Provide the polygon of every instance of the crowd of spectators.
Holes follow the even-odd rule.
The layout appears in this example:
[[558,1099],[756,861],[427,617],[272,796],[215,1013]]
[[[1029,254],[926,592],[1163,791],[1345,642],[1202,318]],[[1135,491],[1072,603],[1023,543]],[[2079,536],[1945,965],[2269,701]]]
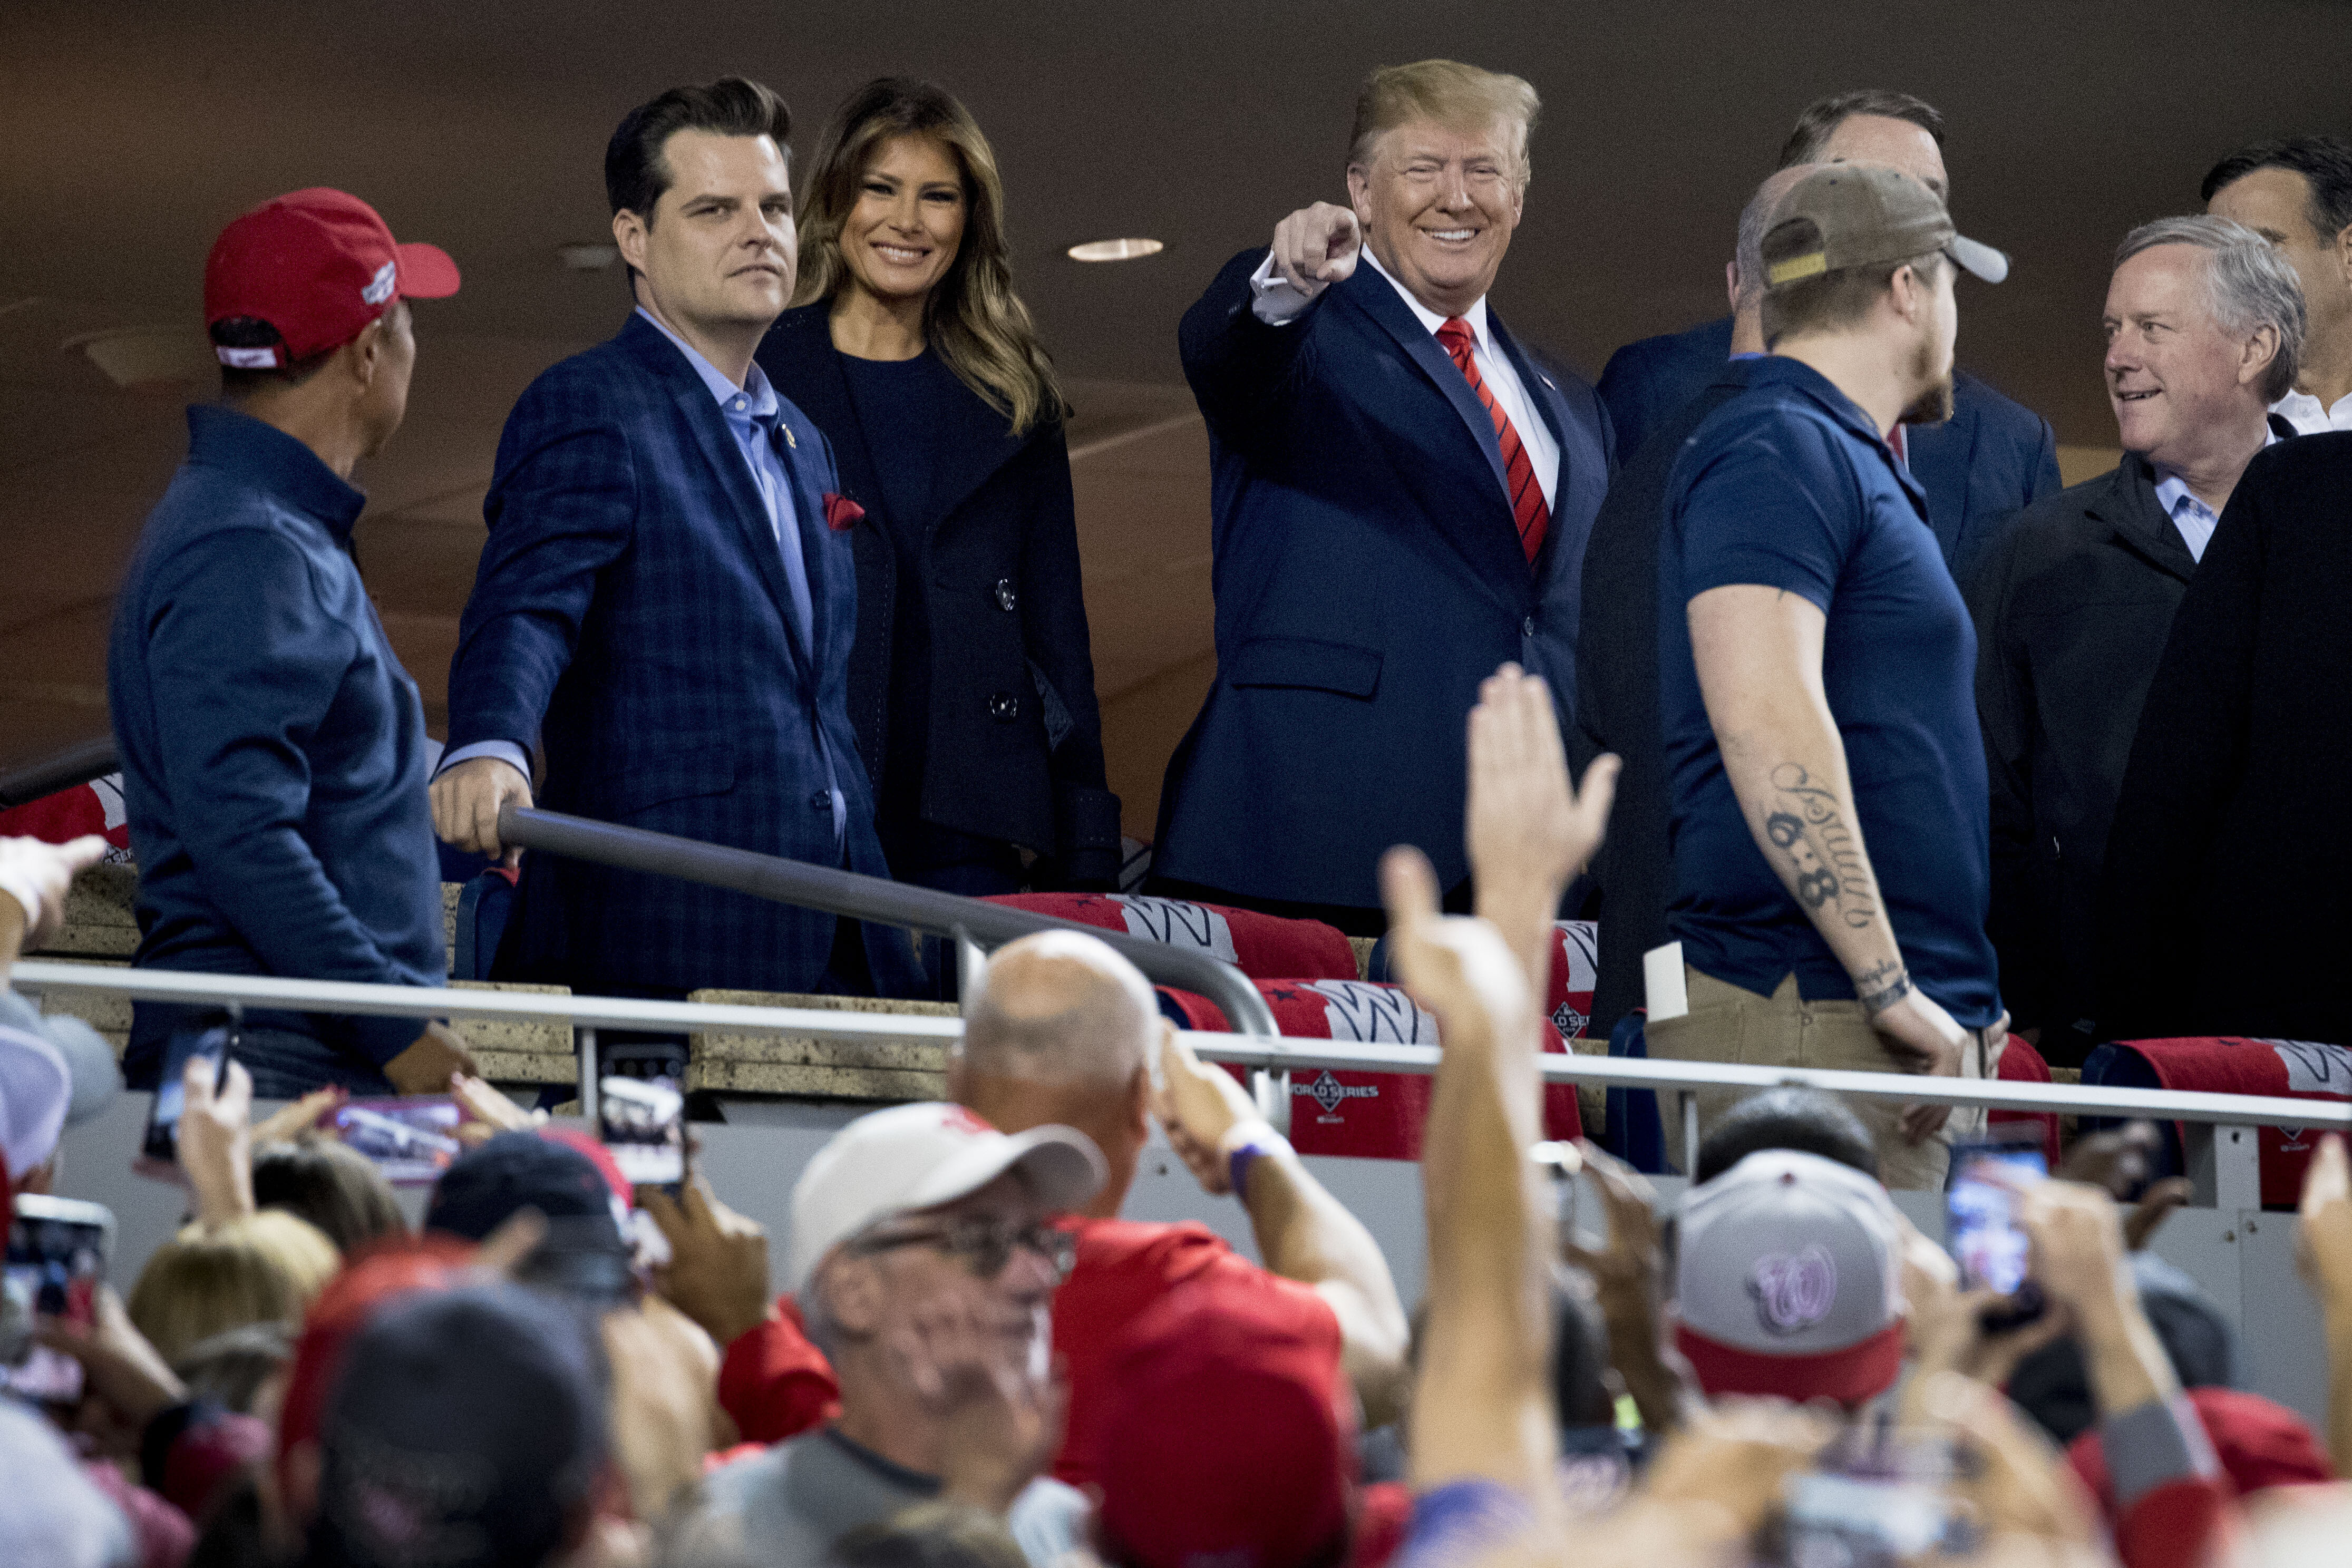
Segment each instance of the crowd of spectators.
[[[1786,1088],[1743,1102],[1709,1133],[1688,1190],[1671,1204],[1591,1144],[1541,1146],[1538,992],[1549,907],[1601,839],[1614,765],[1572,788],[1545,684],[1508,667],[1486,684],[1469,726],[1466,843],[1484,891],[1477,915],[1445,915],[1426,859],[1400,848],[1381,866],[1397,971],[1445,1030],[1423,1148],[1427,1294],[1412,1317],[1365,1227],[1316,1181],[1233,1076],[1194,1060],[1122,958],[1089,936],[1055,932],[1009,946],[988,966],[944,1100],[872,1111],[836,1132],[798,1179],[776,1297],[767,1236],[693,1173],[677,1193],[629,1186],[601,1145],[461,1077],[466,1150],[436,1181],[413,1232],[377,1168],[319,1137],[334,1090],[293,1102],[255,1124],[250,1075],[192,1063],[175,1156],[191,1197],[187,1228],[81,1321],[42,1316],[31,1334],[83,1370],[79,1397],[0,1407],[12,1486],[0,1508],[11,1560],[83,1565],[972,1565],[1307,1568],[1328,1564],[2119,1562],[2130,1568],[2299,1562],[2351,1523],[2352,1165],[2332,1137],[2314,1161],[2300,1220],[2305,1271],[2327,1326],[2331,1421],[2326,1435],[2239,1387],[2231,1329],[2194,1282],[2140,1249],[2179,1191],[2124,1205],[2151,1140],[2138,1129],[2084,1140],[2057,1177],[2012,1180],[2039,1316],[2010,1318],[1890,1201],[1872,1131],[1834,1097]],[[49,1079],[7,1076],[12,1196],[54,1189],[59,1132],[89,1057],[68,1059],[26,1019],[0,1041],[58,1065]],[[1118,1218],[1154,1124],[1206,1189],[1244,1204],[1261,1263],[1201,1228]],[[17,841],[11,855],[57,892],[82,853]]]

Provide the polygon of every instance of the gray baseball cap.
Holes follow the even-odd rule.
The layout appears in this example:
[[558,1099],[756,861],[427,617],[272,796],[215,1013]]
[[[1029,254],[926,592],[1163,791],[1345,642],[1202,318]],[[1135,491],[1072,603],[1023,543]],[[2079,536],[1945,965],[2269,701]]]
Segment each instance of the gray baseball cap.
[[1893,168],[1867,163],[1825,164],[1793,185],[1776,204],[1762,244],[1767,291],[1786,287],[1830,271],[1900,261],[1938,250],[1981,281],[1998,284],[2008,276],[2009,259],[2002,252],[1958,235],[1941,199],[1918,181]]
[[1905,1321],[1901,1288],[1902,1220],[1884,1187],[1867,1176],[1817,1155],[1784,1149],[1751,1153],[1714,1181],[1686,1192],[1678,1207],[1674,1304],[1677,1341],[1708,1396],[1754,1395],[1860,1404],[1893,1385],[1904,1355]]

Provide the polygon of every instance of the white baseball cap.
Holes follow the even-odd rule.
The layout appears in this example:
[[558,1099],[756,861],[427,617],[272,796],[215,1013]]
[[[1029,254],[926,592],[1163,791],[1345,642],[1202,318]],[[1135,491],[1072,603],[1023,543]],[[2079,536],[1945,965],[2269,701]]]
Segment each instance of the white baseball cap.
[[1750,1154],[1713,1181],[1688,1190],[1678,1206],[1676,1272],[1672,1312],[1678,1343],[1708,1396],[1757,1395],[1859,1404],[1885,1390],[1898,1375],[1906,1343],[1901,1283],[1902,1219],[1884,1187],[1866,1176],[1813,1154],[1765,1149]]
[[5,1156],[12,1182],[48,1160],[57,1149],[73,1095],[74,1081],[67,1060],[49,1040],[32,1031],[0,1026],[0,1156]]
[[974,1193],[1008,1171],[1019,1171],[1046,1213],[1068,1212],[1088,1201],[1108,1179],[1104,1158],[1087,1134],[1065,1125],[1046,1125],[1008,1136],[959,1103],[932,1102],[900,1105],[869,1113],[845,1126],[811,1161],[794,1188],[787,1273],[790,1289],[802,1290],[831,1249],[893,1215],[935,1207]]

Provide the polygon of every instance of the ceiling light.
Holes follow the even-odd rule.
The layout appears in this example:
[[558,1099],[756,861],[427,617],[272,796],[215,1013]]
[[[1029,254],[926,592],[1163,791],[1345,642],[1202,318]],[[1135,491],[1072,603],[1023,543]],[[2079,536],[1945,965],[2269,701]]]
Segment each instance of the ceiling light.
[[1071,246],[1066,253],[1071,258],[1083,262],[1109,262],[1139,258],[1158,254],[1165,248],[1163,243],[1153,238],[1129,237],[1087,242]]
[[209,339],[200,328],[127,328],[91,332],[67,339],[59,347],[84,354],[115,386],[127,389],[164,388],[207,381],[218,368]]
[[606,270],[618,260],[618,251],[616,246],[607,243],[572,243],[558,246],[558,254],[566,270],[591,272]]

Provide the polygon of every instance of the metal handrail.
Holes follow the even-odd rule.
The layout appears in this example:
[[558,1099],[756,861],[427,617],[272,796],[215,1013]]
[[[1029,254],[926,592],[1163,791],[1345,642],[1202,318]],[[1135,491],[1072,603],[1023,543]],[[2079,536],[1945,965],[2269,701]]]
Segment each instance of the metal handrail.
[[[19,960],[8,977],[20,990],[97,992],[147,1000],[361,1014],[551,1020],[581,1026],[668,1031],[791,1034],[863,1043],[897,1040],[947,1044],[961,1037],[963,1021],[954,1017],[645,1000],[541,992],[400,987],[195,973],[58,960]],[[2352,1103],[2270,1096],[1982,1080],[1547,1052],[1538,1058],[1538,1071],[1549,1082],[1683,1092],[1802,1084],[1853,1096],[2009,1111],[2157,1119],[2225,1125],[2285,1125],[2352,1131]],[[1287,1038],[1276,1044],[1236,1034],[1185,1031],[1183,1037],[1200,1056],[1250,1067],[1424,1074],[1434,1071],[1442,1054],[1438,1047]]]
[[76,744],[0,775],[0,809],[12,809],[119,770],[119,753],[111,733]]
[[544,810],[507,806],[499,815],[501,843],[711,886],[835,915],[994,946],[1045,930],[1075,930],[1105,941],[1154,982],[1202,993],[1216,1003],[1237,1030],[1272,1040],[1282,1038],[1270,1009],[1255,987],[1237,967],[1205,954],[1048,915],[835,868]]

